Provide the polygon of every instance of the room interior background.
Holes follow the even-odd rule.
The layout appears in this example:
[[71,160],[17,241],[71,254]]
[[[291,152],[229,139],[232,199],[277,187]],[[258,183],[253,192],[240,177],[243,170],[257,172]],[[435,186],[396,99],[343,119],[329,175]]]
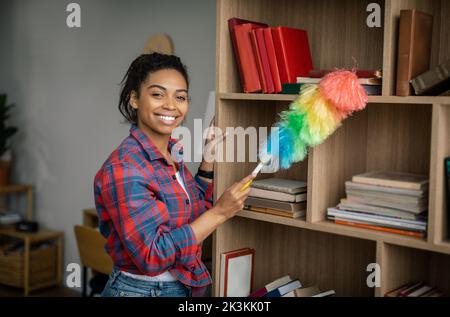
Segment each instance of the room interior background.
[[[66,24],[66,6],[73,1],[50,0],[35,1],[21,0],[2,0],[0,15],[0,92],[8,94],[8,101],[16,104],[10,123],[19,127],[19,131],[12,141],[13,166],[12,177],[13,182],[33,184],[35,189],[35,219],[46,228],[65,231],[64,256],[65,265],[79,262],[78,250],[73,232],[73,226],[82,222],[82,209],[94,206],[92,179],[102,163],[110,153],[128,133],[129,124],[124,124],[117,105],[121,80],[132,60],[141,53],[146,42],[153,34],[163,32],[169,34],[175,44],[175,54],[180,56],[189,69],[191,96],[190,113],[184,125],[192,130],[194,118],[204,118],[209,92],[215,88],[215,28],[216,6],[215,1],[205,0],[124,1],[114,0],[75,0],[81,7],[81,28],[68,28]],[[192,172],[198,167],[198,163],[187,163]]]

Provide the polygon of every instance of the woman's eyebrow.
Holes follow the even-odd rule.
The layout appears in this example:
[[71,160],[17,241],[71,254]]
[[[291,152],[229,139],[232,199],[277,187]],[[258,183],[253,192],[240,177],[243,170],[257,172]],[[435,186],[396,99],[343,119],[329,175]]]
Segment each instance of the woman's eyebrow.
[[[167,89],[163,86],[157,84],[153,84],[151,85],[146,89],[154,88],[158,88],[162,90],[167,91]],[[186,89],[178,89],[174,92],[183,92],[188,93],[188,90]]]

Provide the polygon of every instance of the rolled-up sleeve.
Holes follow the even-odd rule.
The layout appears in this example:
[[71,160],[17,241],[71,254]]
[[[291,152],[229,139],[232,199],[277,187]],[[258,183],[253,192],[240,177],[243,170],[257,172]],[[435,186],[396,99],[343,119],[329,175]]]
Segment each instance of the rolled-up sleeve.
[[149,184],[138,167],[131,164],[132,163],[120,163],[110,164],[103,175],[102,199],[117,232],[125,248],[140,271],[149,275],[158,275],[177,264],[189,267],[195,263],[199,246],[194,233],[189,223],[172,230],[169,225],[169,213],[165,203],[157,199]]
[[194,178],[195,181],[199,190],[200,190],[201,198],[204,200],[205,204],[205,209],[207,210],[212,208],[213,204],[213,182],[208,182],[202,179],[201,178],[197,173]]

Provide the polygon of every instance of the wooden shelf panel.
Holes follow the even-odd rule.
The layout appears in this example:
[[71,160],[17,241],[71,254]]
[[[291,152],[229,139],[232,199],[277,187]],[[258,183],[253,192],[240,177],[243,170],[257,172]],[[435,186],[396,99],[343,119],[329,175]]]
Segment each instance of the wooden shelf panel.
[[[369,103],[378,104],[421,104],[425,105],[440,104],[445,104],[450,105],[450,97],[444,96],[412,96],[408,97],[388,96],[369,96]],[[219,93],[218,95],[220,99],[225,100],[239,100],[262,101],[292,101],[296,99],[299,95],[277,94],[256,94],[234,93]]]

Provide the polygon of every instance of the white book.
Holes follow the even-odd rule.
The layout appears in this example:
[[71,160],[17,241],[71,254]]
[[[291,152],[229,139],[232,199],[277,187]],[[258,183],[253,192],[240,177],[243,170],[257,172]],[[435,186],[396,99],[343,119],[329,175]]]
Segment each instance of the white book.
[[390,187],[378,185],[373,185],[360,183],[356,183],[351,181],[346,181],[345,186],[346,190],[351,189],[358,190],[362,190],[376,192],[396,194],[400,195],[416,197],[425,197],[429,192],[422,190],[406,189]]
[[232,251],[221,254],[220,273],[220,297],[246,297],[250,295],[252,284],[253,269],[254,253],[254,249],[248,248],[241,249]]
[[407,297],[419,297],[433,289],[433,287],[429,286],[423,286],[417,290],[407,295]]
[[261,198],[269,199],[286,202],[302,202],[307,200],[307,193],[292,194],[281,192],[279,192],[268,190],[257,188],[252,188],[252,186],[249,195],[249,197]]

